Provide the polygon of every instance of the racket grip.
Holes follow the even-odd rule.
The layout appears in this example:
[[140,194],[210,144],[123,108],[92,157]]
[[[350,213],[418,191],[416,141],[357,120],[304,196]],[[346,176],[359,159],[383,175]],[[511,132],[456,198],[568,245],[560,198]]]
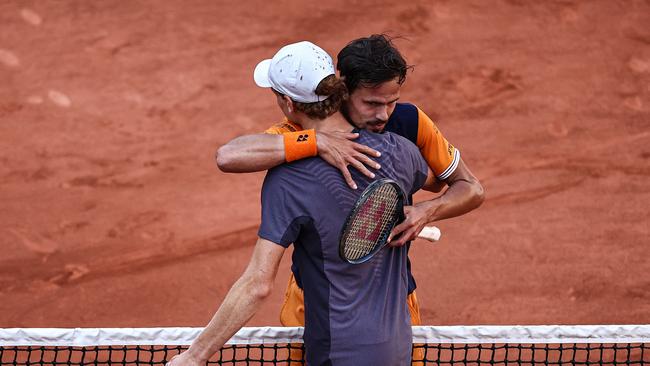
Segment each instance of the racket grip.
[[422,230],[418,235],[418,237],[433,242],[440,240],[441,234],[441,233],[440,229],[435,226],[427,226],[422,229]]

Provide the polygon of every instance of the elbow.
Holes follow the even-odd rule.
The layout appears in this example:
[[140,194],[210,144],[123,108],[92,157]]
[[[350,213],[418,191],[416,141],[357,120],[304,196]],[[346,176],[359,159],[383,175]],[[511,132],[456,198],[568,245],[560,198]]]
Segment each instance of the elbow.
[[475,181],[472,188],[473,188],[473,196],[474,208],[477,208],[482,205],[485,200],[485,191],[483,187],[480,182],[476,181]]
[[273,288],[273,281],[260,281],[255,283],[252,287],[251,292],[254,297],[258,300],[262,301],[266,299],[271,295]]
[[245,273],[233,286],[233,289],[236,289],[236,293],[246,298],[246,303],[259,304],[264,301],[271,295],[273,288],[273,280],[269,280],[255,275]]
[[268,298],[272,292],[274,283],[274,278],[267,276],[263,275],[263,273],[246,273],[242,279],[244,288],[246,293],[250,296],[256,301],[262,301]]
[[234,162],[232,154],[229,150],[227,145],[223,145],[217,150],[215,154],[215,158],[217,166],[221,171],[226,172],[234,172],[233,168]]

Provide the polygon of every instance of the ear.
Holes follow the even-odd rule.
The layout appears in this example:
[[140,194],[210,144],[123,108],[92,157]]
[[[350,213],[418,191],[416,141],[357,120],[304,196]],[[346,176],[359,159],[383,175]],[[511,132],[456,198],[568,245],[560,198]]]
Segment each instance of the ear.
[[294,111],[294,109],[293,100],[289,97],[285,95],[283,95],[283,99],[287,106],[289,113],[293,113]]

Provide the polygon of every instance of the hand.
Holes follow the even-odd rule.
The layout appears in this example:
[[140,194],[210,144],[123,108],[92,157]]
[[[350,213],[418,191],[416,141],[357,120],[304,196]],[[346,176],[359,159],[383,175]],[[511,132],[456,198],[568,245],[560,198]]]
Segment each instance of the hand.
[[400,247],[404,245],[409,241],[414,240],[422,230],[426,224],[430,221],[428,213],[429,208],[428,206],[429,202],[424,202],[411,206],[405,206],[404,208],[405,220],[394,228],[389,236],[389,241],[388,246],[395,247]]
[[195,358],[191,356],[189,352],[186,351],[182,353],[175,356],[169,361],[167,362],[165,366],[205,366],[206,361],[202,361]]
[[381,156],[379,152],[367,146],[353,142],[359,135],[358,133],[339,132],[335,131],[329,132],[323,131],[319,131],[316,138],[317,142],[318,155],[325,161],[339,169],[348,185],[353,189],[358,188],[348,169],[348,165],[352,166],[369,178],[374,178],[374,174],[366,166],[376,169],[380,169],[380,165],[368,157],[377,157]]

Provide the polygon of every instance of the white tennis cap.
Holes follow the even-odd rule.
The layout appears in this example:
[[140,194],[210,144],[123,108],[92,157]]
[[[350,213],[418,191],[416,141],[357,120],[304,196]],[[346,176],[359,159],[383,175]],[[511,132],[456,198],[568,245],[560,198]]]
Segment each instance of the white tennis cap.
[[327,76],[335,74],[332,58],[322,49],[309,41],[303,41],[282,47],[272,58],[261,61],[256,67],[254,73],[254,79],[257,85],[261,87],[271,88],[289,97],[296,102],[309,103],[318,102],[327,99],[328,96],[320,96],[315,93],[318,84]]

